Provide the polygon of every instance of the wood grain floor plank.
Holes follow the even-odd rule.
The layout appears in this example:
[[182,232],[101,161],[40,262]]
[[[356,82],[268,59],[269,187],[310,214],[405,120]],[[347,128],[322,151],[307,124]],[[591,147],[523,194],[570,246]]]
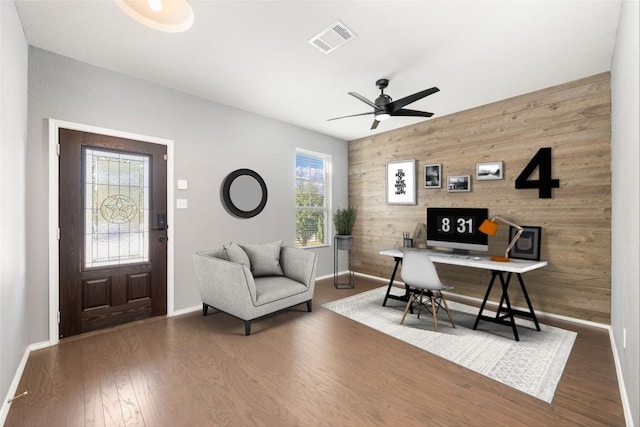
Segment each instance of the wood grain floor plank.
[[[32,352],[18,390],[29,390],[29,399],[16,399],[9,412],[5,426],[110,425],[178,426],[386,426],[390,425],[463,426],[554,426],[558,425],[623,426],[624,420],[613,360],[607,331],[555,321],[556,325],[579,333],[553,401],[549,404],[501,384],[325,309],[321,304],[381,286],[379,281],[357,277],[355,289],[335,290],[330,280],[317,281],[313,313],[307,313],[305,305],[254,321],[251,336],[245,337],[242,322],[221,312],[204,317],[198,312],[170,318],[153,319],[64,341],[57,346]],[[80,412],[84,414],[80,423],[75,422]]]
[[82,384],[83,388],[84,404],[85,422],[85,426],[90,427],[98,427],[105,426],[104,414],[102,408],[102,396],[100,384],[99,372],[95,369],[94,360],[96,356],[96,344],[88,339],[83,348],[81,367],[83,378]]
[[81,365],[82,355],[81,356],[82,347],[81,343],[73,342],[65,346],[61,346],[57,355],[52,380],[52,386],[56,391],[59,401],[50,401],[48,412],[48,423],[52,425],[79,425],[83,424],[85,419],[84,408],[84,400],[82,386],[82,370],[77,368]]

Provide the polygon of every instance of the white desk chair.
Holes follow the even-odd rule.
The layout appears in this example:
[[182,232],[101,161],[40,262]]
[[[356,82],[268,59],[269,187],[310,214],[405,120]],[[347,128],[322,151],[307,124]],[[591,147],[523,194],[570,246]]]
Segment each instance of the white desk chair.
[[[419,307],[418,314],[419,319],[422,306],[432,313],[434,322],[434,328],[437,333],[438,329],[437,316],[437,310],[441,307],[446,311],[450,322],[455,329],[455,326],[446,301],[441,291],[454,288],[446,286],[441,282],[434,265],[428,255],[417,252],[410,252],[408,251],[404,253],[402,263],[401,276],[404,282],[410,289],[410,296],[404,311],[401,323],[402,325],[412,303],[416,303]],[[427,301],[423,302],[423,295],[426,294],[430,300],[430,308]]]

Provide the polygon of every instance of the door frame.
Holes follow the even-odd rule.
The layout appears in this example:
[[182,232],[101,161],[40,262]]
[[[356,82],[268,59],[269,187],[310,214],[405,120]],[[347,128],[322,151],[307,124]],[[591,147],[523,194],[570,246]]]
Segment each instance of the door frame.
[[49,191],[48,216],[49,220],[48,229],[49,259],[49,345],[56,345],[59,341],[59,264],[60,258],[58,241],[59,225],[59,157],[58,153],[59,135],[59,129],[62,128],[135,140],[167,146],[167,222],[168,226],[167,231],[167,302],[167,317],[174,315],[174,230],[175,226],[174,217],[174,141],[167,139],[81,124],[54,119],[48,119],[49,127]]

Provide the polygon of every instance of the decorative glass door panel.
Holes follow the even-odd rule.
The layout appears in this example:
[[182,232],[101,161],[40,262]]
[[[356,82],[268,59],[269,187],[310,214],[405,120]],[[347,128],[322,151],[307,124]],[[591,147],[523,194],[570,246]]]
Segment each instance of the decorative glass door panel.
[[149,142],[60,128],[59,185],[58,197],[60,238],[59,281],[59,336],[62,338],[166,314],[167,302],[167,169],[167,146]]
[[84,268],[92,268],[144,262],[149,262],[149,220],[150,210],[149,201],[150,161],[149,156],[88,148],[84,148],[83,155],[85,174],[85,199],[84,203],[85,221],[85,235]]

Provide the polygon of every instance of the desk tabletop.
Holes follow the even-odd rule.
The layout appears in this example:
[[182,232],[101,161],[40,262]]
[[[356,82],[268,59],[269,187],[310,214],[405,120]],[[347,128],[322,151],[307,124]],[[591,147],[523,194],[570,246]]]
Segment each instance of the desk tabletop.
[[536,261],[516,259],[511,259],[507,262],[491,261],[489,255],[459,255],[449,252],[439,251],[428,249],[406,248],[393,248],[379,251],[379,255],[397,258],[402,258],[405,251],[413,251],[427,254],[434,263],[456,265],[491,270],[516,273],[523,273],[547,266],[547,261]]

